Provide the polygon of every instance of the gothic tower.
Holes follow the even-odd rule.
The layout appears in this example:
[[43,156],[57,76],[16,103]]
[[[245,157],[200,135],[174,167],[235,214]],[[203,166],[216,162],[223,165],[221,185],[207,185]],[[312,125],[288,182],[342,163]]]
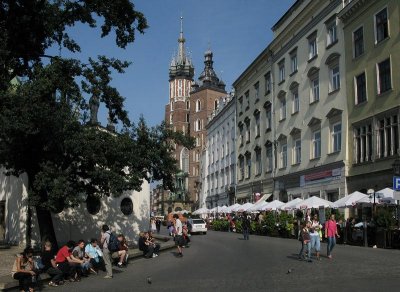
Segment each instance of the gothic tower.
[[[185,39],[183,33],[183,17],[181,17],[181,23],[180,34],[178,40],[178,52],[172,59],[169,70],[169,102],[166,106],[165,111],[165,120],[167,125],[171,126],[174,131],[181,131],[185,133],[189,133],[189,122],[190,106],[189,97],[194,75],[194,68],[191,60],[185,50]],[[177,189],[175,193],[169,193],[168,196],[170,202],[182,202],[182,206],[178,206],[179,204],[174,203],[167,208],[172,208],[174,212],[177,207],[186,208],[185,203],[189,204],[188,187],[189,161],[189,150],[181,146],[177,145],[173,154],[178,163],[180,171],[176,176],[176,185]]]

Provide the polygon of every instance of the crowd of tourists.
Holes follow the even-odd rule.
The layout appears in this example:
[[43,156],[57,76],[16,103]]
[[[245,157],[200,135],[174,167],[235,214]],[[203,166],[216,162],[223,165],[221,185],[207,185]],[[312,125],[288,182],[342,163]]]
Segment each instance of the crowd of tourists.
[[[39,255],[35,255],[34,250],[29,247],[24,249],[23,253],[17,256],[12,268],[12,277],[19,281],[19,287],[20,291],[34,291],[40,284],[40,274],[47,273],[51,278],[48,285],[54,287],[62,285],[66,282],[77,282],[81,281],[82,277],[87,277],[91,274],[97,274],[101,271],[106,272],[105,279],[112,279],[113,275],[112,266],[123,268],[127,266],[129,257],[128,250],[128,244],[123,234],[115,235],[106,224],[101,227],[101,236],[99,241],[93,237],[88,243],[81,239],[76,242],[69,241],[59,249],[55,250],[54,246],[50,241],[46,241]],[[147,232],[140,232],[139,245],[139,250],[141,250],[146,258],[152,258],[158,256],[160,245],[156,243],[151,231]]]

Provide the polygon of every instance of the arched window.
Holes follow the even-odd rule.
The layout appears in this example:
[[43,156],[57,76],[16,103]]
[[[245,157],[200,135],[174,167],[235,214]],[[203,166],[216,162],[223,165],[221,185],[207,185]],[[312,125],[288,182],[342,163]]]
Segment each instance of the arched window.
[[185,173],[188,173],[189,171],[189,150],[187,148],[183,148],[180,155],[180,166],[181,170]]
[[217,98],[214,102],[214,109],[216,110],[218,107],[219,102]]
[[202,101],[198,100],[196,102],[196,112],[199,112],[201,109],[201,102]]

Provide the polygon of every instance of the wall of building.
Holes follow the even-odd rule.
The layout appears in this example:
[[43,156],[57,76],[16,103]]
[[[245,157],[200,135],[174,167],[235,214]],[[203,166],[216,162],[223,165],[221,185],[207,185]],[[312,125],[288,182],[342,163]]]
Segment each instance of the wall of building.
[[[150,190],[149,185],[146,180],[142,186],[142,191],[138,192],[130,191],[117,198],[107,198],[101,201],[101,206],[99,211],[95,216],[88,213],[85,202],[76,208],[64,210],[60,213],[52,215],[54,227],[58,243],[62,244],[71,239],[76,240],[81,239],[88,240],[91,238],[99,238],[101,225],[105,224],[109,225],[114,232],[125,234],[128,240],[136,240],[138,236],[139,231],[149,229],[150,203]],[[27,190],[28,180],[26,175],[22,175],[18,178],[13,176],[5,176],[2,171],[0,175],[0,200],[5,200],[6,210],[6,229],[5,240],[14,244],[18,244],[24,247],[26,238]],[[40,238],[37,220],[34,208],[32,211],[32,244],[34,245],[40,242]],[[125,198],[131,198],[133,205],[133,211],[131,215],[127,216],[122,214],[120,207],[121,201]]]

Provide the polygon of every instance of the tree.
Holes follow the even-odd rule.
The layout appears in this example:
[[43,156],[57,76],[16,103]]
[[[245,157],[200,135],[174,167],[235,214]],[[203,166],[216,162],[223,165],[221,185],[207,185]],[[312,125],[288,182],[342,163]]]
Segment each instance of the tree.
[[[143,33],[148,26],[143,14],[135,10],[134,4],[127,0],[62,0],[10,1],[2,0],[0,7],[0,124],[0,164],[6,168],[8,175],[26,173],[29,180],[28,194],[30,207],[36,207],[41,237],[56,240],[49,211],[76,206],[88,197],[118,196],[127,190],[140,190],[143,179],[149,180],[162,180],[165,186],[173,189],[173,175],[176,171],[176,161],[171,157],[172,141],[193,148],[193,140],[180,133],[174,133],[163,124],[149,129],[142,117],[136,125],[131,122],[123,105],[124,99],[111,84],[111,72],[123,73],[130,63],[100,55],[83,62],[78,59],[47,55],[48,48],[55,45],[65,48],[74,53],[80,51],[80,47],[67,33],[69,27],[81,22],[95,28],[101,19],[101,37],[107,36],[112,30],[115,34],[116,45],[123,48],[134,41],[136,31]],[[108,130],[97,123],[97,109],[101,103],[107,107],[110,125],[119,124],[121,129],[117,132]],[[30,220],[27,221],[27,243],[30,243]]]

